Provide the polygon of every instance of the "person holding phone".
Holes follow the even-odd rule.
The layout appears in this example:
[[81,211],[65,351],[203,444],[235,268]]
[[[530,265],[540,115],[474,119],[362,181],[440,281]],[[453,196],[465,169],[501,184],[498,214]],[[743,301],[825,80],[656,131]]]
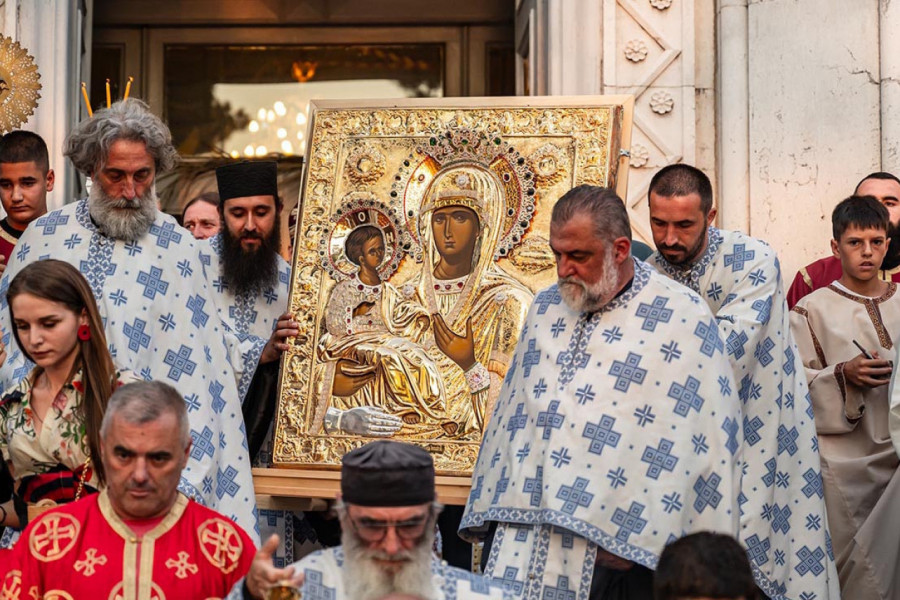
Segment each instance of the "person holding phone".
[[[900,535],[900,477],[897,470],[900,460],[892,445],[888,423],[890,407],[889,389],[894,365],[885,357],[892,356],[900,327],[900,299],[896,283],[882,281],[877,275],[889,245],[900,241],[888,239],[889,217],[887,209],[872,196],[853,196],[838,204],[833,213],[833,255],[841,261],[842,275],[837,281],[800,299],[791,312],[791,327],[807,374],[817,434],[824,484],[816,478],[790,485],[801,485],[802,494],[824,494],[835,559],[839,574],[842,597],[864,600],[893,597],[900,588],[900,547],[896,542]],[[791,443],[785,438],[783,445],[790,452]]]

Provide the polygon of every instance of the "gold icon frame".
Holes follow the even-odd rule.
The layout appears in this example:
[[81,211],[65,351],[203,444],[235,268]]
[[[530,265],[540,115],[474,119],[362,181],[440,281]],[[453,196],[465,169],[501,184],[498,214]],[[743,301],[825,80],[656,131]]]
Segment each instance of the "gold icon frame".
[[[634,100],[632,96],[409,99],[371,102],[315,100],[310,103],[309,142],[293,256],[290,307],[301,332],[283,355],[273,442],[273,467],[298,469],[305,473],[339,470],[342,454],[375,438],[323,431],[317,369],[321,369],[320,348],[329,296],[338,279],[346,278],[346,261],[334,260],[343,238],[332,239],[348,210],[367,211],[393,232],[387,242],[387,259],[378,270],[397,288],[405,287],[414,275],[425,270],[415,228],[403,227],[404,218],[418,218],[423,191],[444,167],[466,158],[462,140],[507,151],[517,159],[507,162],[519,172],[503,175],[506,206],[513,206],[510,179],[526,185],[518,193],[534,188],[532,212],[526,207],[503,222],[503,235],[494,259],[499,268],[534,293],[556,281],[553,258],[548,245],[550,210],[556,199],[575,185],[589,184],[615,188],[620,197],[625,197]],[[391,438],[418,444],[432,453],[439,476],[469,477],[476,459],[481,435],[464,439],[400,436]],[[445,160],[429,170],[419,167],[432,158],[429,149]],[[420,205],[405,207],[403,194],[419,197]],[[282,496],[285,472],[276,476]],[[421,172],[430,173],[431,181],[417,179]],[[262,475],[271,470],[257,470],[259,487]]]

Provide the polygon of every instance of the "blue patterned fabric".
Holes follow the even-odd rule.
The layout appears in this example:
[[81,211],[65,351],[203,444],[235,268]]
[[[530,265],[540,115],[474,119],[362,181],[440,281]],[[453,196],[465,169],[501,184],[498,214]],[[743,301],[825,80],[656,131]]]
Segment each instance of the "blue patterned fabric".
[[[209,281],[209,295],[205,297],[197,296],[190,298],[187,307],[193,314],[192,320],[205,324],[211,310],[217,310],[219,317],[238,334],[240,342],[240,355],[231,358],[243,362],[242,372],[238,385],[241,400],[245,397],[261,354],[275,327],[279,316],[287,310],[289,298],[290,265],[279,256],[278,261],[279,280],[277,285],[259,294],[246,293],[236,296],[223,281],[221,272],[222,264],[222,232],[220,234],[199,242],[200,253]],[[281,567],[292,562],[294,557],[293,513],[289,511],[269,509],[259,510],[258,530],[263,541],[274,533],[279,535],[280,543],[272,558],[276,566]],[[271,426],[259,456],[251,457],[254,466],[270,467],[272,448],[272,429]],[[304,518],[301,512],[297,517]]]
[[116,364],[145,378],[169,382],[185,397],[194,445],[179,487],[182,492],[232,518],[253,537],[256,530],[256,506],[235,374],[229,361],[229,349],[238,344],[233,333],[214,314],[201,323],[187,306],[192,297],[208,298],[210,294],[195,240],[169,216],[159,212],[148,234],[136,242],[118,241],[101,234],[91,220],[85,199],[39,218],[25,231],[0,282],[0,328],[10,356],[0,370],[0,385],[4,390],[31,370],[12,336],[6,294],[11,279],[26,265],[48,255],[71,263],[83,273],[96,297],[110,349]]
[[240,356],[232,356],[233,360],[243,363],[239,383],[239,391],[242,399],[246,393],[263,349],[270,337],[280,315],[287,310],[289,297],[290,265],[278,256],[278,283],[260,294],[246,293],[236,296],[223,281],[221,273],[222,233],[216,236],[197,242],[210,286],[208,296],[191,298],[188,307],[193,313],[193,320],[205,320],[209,311],[214,306],[222,320],[238,335]]
[[[460,533],[470,540],[484,535],[490,522],[499,522],[485,574],[508,582],[511,590],[521,589],[524,598],[587,598],[597,546],[653,570],[666,543],[692,531],[709,530],[737,534],[741,454],[727,447],[742,443],[741,431],[731,425],[740,421],[740,406],[730,368],[711,313],[694,293],[674,283],[637,260],[632,287],[595,314],[578,314],[554,299],[560,297],[556,285],[537,295],[522,332],[513,364],[531,364],[531,371],[518,367],[509,370],[483,440]],[[560,326],[570,335],[551,335]]]
[[[353,572],[344,568],[345,557],[341,546],[316,552],[293,564],[295,572],[304,574],[304,582],[300,590],[303,600],[357,600],[346,595],[344,578],[354,577]],[[512,593],[505,591],[501,583],[448,565],[442,561],[432,557],[431,565],[435,595],[428,597],[437,600],[462,600],[478,598],[488,598],[511,600],[515,597]],[[233,588],[225,600],[242,600],[243,578]]]
[[[828,538],[827,527],[809,525],[825,523],[825,506],[822,494],[797,493],[812,480],[821,485],[820,459],[807,382],[791,332],[778,259],[772,249],[763,242],[739,232],[723,231],[711,227],[708,231],[708,247],[694,264],[685,269],[670,264],[657,252],[647,262],[699,294],[715,313],[738,386],[737,390],[742,403],[743,452],[745,465],[742,488],[741,538],[750,553],[755,579],[762,590],[772,598],[827,600],[840,597],[833,557],[827,552]],[[818,568],[812,566],[818,556]]]

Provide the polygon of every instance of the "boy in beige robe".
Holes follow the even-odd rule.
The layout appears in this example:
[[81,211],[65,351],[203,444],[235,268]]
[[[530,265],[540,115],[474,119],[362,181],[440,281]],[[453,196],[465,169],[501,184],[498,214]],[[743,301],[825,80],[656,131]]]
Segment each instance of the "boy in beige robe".
[[900,597],[900,580],[896,567],[900,562],[900,519],[900,478],[897,474],[898,456],[892,445],[888,426],[889,394],[893,363],[883,357],[894,356],[893,336],[900,335],[900,298],[896,284],[879,280],[878,271],[889,244],[887,211],[875,198],[851,196],[839,204],[833,212],[833,254],[841,260],[843,274],[839,280],[801,299],[791,312],[791,325],[808,377],[822,463],[824,490],[826,509],[843,597],[858,600],[885,600]]

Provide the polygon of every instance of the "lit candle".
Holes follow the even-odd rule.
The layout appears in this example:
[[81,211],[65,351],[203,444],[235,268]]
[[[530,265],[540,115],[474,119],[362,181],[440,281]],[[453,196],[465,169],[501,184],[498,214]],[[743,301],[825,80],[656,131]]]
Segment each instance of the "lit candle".
[[109,79],[106,79],[106,92],[107,108],[111,108],[111,96],[110,83]]
[[93,114],[90,102],[85,83],[81,81],[81,89],[82,93],[86,106],[89,117],[93,117]]
[[123,100],[128,98],[130,93],[130,88],[132,83],[134,79],[133,77],[129,76],[124,95]]

